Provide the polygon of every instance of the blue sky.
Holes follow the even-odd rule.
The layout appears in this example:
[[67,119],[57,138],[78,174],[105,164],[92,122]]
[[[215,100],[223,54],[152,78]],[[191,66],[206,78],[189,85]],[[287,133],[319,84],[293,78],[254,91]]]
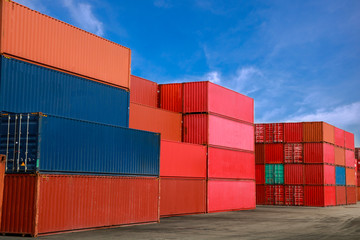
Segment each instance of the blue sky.
[[258,0],[249,1],[233,0],[121,0],[16,0],[24,5],[99,35],[130,48],[132,52],[132,74],[140,76],[160,83],[188,81],[209,80],[247,95],[255,99],[255,122],[298,121],[325,121],[356,134],[356,145],[360,144],[360,0],[284,0],[280,1]]

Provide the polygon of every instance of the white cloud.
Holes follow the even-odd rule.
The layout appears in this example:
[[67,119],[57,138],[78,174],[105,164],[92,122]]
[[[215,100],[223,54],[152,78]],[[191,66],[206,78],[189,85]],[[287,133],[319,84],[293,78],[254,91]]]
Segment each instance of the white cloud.
[[155,0],[154,2],[154,6],[161,8],[169,8],[173,6],[171,4],[170,1],[166,0]]
[[246,66],[248,67],[243,67],[237,70],[237,72],[235,76],[230,79],[230,84],[234,84],[235,89],[240,92],[246,94],[252,93],[258,90],[260,86],[259,82],[261,81],[264,76],[261,70],[255,67],[251,66]]
[[74,20],[79,26],[81,28],[88,31],[100,36],[104,36],[104,32],[103,23],[99,20],[97,19],[92,10],[92,6],[90,4],[86,3],[82,3],[76,2],[72,0],[63,0],[64,5],[69,11],[71,15],[71,16]]
[[220,84],[221,82],[221,78],[219,72],[215,71],[211,71],[213,72],[209,72],[206,76],[206,80],[212,82],[216,84]]

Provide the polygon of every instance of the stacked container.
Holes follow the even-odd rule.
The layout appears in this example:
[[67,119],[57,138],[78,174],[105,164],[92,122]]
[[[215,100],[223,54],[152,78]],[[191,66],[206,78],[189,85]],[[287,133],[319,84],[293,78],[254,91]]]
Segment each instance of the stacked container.
[[163,84],[159,86],[159,106],[164,109],[176,112],[183,113],[183,130],[182,139],[184,142],[203,145],[207,147],[207,212],[229,211],[233,210],[250,209],[255,208],[255,184],[254,180],[255,174],[254,164],[253,121],[253,99],[217,85],[210,82],[187,82],[189,83]]
[[357,180],[357,201],[360,201],[360,171],[359,167],[360,163],[360,148],[355,148],[355,154],[356,164]]
[[262,205],[322,206],[329,206],[350,204],[354,203],[354,179],[355,175],[354,166],[354,135],[323,122],[305,122],[303,123],[281,123],[255,124],[257,199],[257,204]]
[[[146,222],[158,222],[159,168],[159,152],[160,138],[158,134],[129,129],[129,110],[130,49],[124,47],[10,1],[0,0],[1,34],[0,49],[1,53],[0,104],[1,119],[0,132],[0,153],[6,156],[4,187],[0,232],[6,234],[38,235],[59,232]],[[29,112],[43,112],[48,114],[33,114]]]

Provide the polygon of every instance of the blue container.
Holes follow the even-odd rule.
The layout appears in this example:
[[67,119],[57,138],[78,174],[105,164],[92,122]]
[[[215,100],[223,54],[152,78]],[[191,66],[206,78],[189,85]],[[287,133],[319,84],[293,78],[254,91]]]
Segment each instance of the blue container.
[[346,172],[344,167],[336,167],[336,185],[346,185]]
[[6,173],[37,173],[96,174],[138,176],[159,176],[160,134],[115,126],[40,114],[0,114],[0,154],[7,155],[6,168]]
[[44,112],[53,115],[88,121],[92,121],[97,122],[127,127],[129,123],[129,92],[125,90],[96,82],[69,74],[14,59],[9,59],[1,56],[0,73],[1,71],[0,86],[0,112],[10,112],[14,113],[29,112]]

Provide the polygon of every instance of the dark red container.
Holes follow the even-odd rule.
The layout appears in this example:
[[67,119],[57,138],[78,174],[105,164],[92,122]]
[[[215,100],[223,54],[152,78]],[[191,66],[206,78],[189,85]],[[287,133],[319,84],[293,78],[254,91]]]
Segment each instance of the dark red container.
[[0,232],[6,234],[18,234],[36,236],[38,235],[103,227],[112,227],[122,225],[145,223],[159,221],[159,182],[157,178],[133,177],[62,175],[32,175],[28,174],[20,175],[14,174],[5,176],[4,203]]
[[345,147],[345,131],[336,127],[334,127],[334,133],[335,141],[335,145],[342,147]]
[[189,82],[183,84],[183,113],[212,113],[218,115],[224,116],[241,121],[247,122],[253,124],[254,120],[254,100],[251,98],[231,90],[210,82]]
[[305,143],[303,144],[304,152],[304,163],[325,163],[334,164],[335,162],[335,153],[334,146],[330,144],[326,143]]
[[2,213],[2,209],[4,188],[5,169],[5,155],[1,155],[0,153],[0,226],[1,228],[1,223],[2,217],[1,219]]
[[284,124],[282,123],[267,123],[269,124],[265,124],[265,142],[268,143],[280,143],[284,142]]
[[264,143],[265,141],[265,124],[255,124],[255,142],[258,143]]
[[303,132],[302,123],[284,123],[284,141],[288,143],[299,143],[303,141]]
[[276,144],[265,144],[265,163],[283,163],[284,161],[284,145],[280,143]]
[[284,145],[284,162],[287,163],[303,163],[303,145],[300,143],[288,143]]
[[335,186],[304,186],[304,205],[307,206],[322,207],[331,206],[335,206],[336,204],[336,199]]
[[354,152],[353,150],[345,150],[345,159],[346,167],[348,167],[355,168],[356,166],[356,162]]
[[158,87],[157,83],[148,80],[143,78],[132,75],[131,74],[130,81],[130,101],[136,103],[145,105],[153,107],[157,107],[158,105]]
[[255,166],[256,184],[265,184],[265,165],[263,164],[259,164]]
[[256,199],[255,180],[208,180],[207,201],[207,212],[220,212],[227,211],[240,210],[255,209],[256,205]]
[[346,187],[344,186],[336,186],[336,205],[346,205],[347,201],[346,200]]
[[265,185],[258,185],[257,183],[256,188],[256,205],[265,205],[266,201],[265,192]]
[[354,150],[353,149],[355,148],[354,139],[354,134],[349,132],[345,131],[345,148],[350,149]]
[[166,178],[161,177],[160,180],[160,214],[162,217],[169,216],[180,215],[197,214],[206,212],[206,179]]
[[183,104],[183,84],[181,83],[176,83],[172,84],[160,84],[159,87],[159,107],[170,111],[178,112],[182,112]]
[[266,185],[265,188],[265,194],[266,200],[265,198],[266,205],[284,205],[285,203],[284,189],[284,185]]
[[254,152],[254,129],[253,125],[251,125],[231,120],[221,117],[209,114],[191,114],[183,116],[183,141],[196,144],[203,144],[210,145],[215,147],[219,147],[233,149],[238,149]]
[[356,204],[357,200],[357,187],[355,186],[351,187],[346,187],[346,196],[347,204]]
[[264,164],[265,162],[265,146],[264,144],[260,144],[256,143],[255,146],[255,163],[258,164]]
[[208,178],[227,179],[244,179],[255,180],[255,154],[253,153],[231,150],[209,147],[208,150]]
[[285,164],[284,167],[284,183],[286,184],[290,184],[299,185],[304,184],[304,165],[302,164]]
[[285,186],[285,205],[290,206],[303,206],[304,204],[304,187],[300,185],[289,185]]
[[334,185],[335,183],[335,167],[331,165],[319,164],[306,164],[304,174],[305,172],[305,184],[312,185]]
[[160,150],[160,177],[179,177],[202,178],[206,178],[207,154],[207,149],[205,146],[186,143],[162,140]]

